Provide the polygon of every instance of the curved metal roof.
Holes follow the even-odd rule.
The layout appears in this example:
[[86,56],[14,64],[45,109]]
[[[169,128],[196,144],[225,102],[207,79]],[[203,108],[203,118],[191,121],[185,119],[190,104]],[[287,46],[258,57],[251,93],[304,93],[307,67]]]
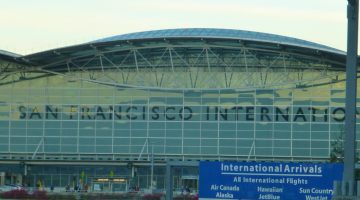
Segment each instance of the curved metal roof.
[[283,36],[272,34],[257,32],[240,30],[230,29],[201,28],[185,28],[181,29],[169,29],[148,31],[131,33],[127,34],[118,35],[97,40],[91,42],[91,43],[106,42],[110,42],[122,40],[146,39],[165,38],[189,37],[208,38],[224,38],[229,39],[248,40],[282,44],[307,48],[320,50],[340,54],[345,54],[345,52],[340,50],[316,43],[290,37]]
[[18,59],[22,57],[23,56],[12,52],[11,52],[3,50],[0,49],[0,60],[2,60],[15,63],[25,63],[20,59]]
[[134,33],[124,34],[105,38],[81,44],[48,50],[20,57],[30,65],[34,66],[67,68],[65,64],[69,59],[87,58],[91,59],[95,55],[119,51],[126,51],[131,48],[144,47],[150,49],[154,47],[173,45],[180,45],[191,44],[202,45],[217,44],[234,47],[243,47],[266,50],[273,51],[280,51],[317,58],[324,58],[336,62],[338,67],[344,68],[345,60],[345,52],[340,50],[323,45],[299,39],[272,34],[248,31],[229,29],[199,28],[187,28],[185,29],[171,29],[147,31]]

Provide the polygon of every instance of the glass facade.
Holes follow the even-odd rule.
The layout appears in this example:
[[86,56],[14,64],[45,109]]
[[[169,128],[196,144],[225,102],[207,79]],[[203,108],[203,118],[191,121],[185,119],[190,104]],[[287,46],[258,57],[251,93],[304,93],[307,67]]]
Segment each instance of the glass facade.
[[[53,76],[0,86],[1,108],[0,154],[2,159],[66,161],[120,161],[124,163],[150,160],[153,154],[156,162],[163,163],[168,160],[303,160],[328,161],[336,145],[341,145],[344,122],[344,100],[345,94],[342,82],[318,87],[287,89],[259,89],[239,91],[234,89],[194,90],[160,90],[116,87],[79,81],[69,81],[61,76]],[[75,172],[64,173],[66,167],[56,166],[49,167],[33,166],[27,179],[30,186],[35,186],[37,180],[41,179],[48,183],[64,186],[78,179],[82,170],[90,170],[87,181],[93,181],[97,178],[106,177],[111,169],[121,177],[126,177],[137,185],[148,186],[150,177],[149,166],[134,179],[128,167],[103,167],[106,172],[90,173],[99,167],[84,167],[80,165]],[[159,187],[164,188],[164,176],[155,174]],[[157,166],[156,170],[165,171],[164,167]],[[49,169],[57,171],[49,175]],[[37,169],[46,170],[40,173]],[[179,183],[182,175],[178,175]]]
[[[127,189],[131,184],[147,188],[151,185],[151,159],[155,160],[154,179],[158,188],[165,188],[164,166],[167,161],[227,160],[330,161],[336,150],[342,147],[345,114],[345,74],[341,55],[330,48],[321,55],[318,51],[289,45],[282,49],[281,45],[252,40],[244,42],[227,38],[194,38],[153,39],[115,42],[95,47],[87,44],[31,55],[25,58],[36,64],[26,65],[1,60],[0,85],[0,160],[21,162],[19,169],[26,171],[26,185],[35,186],[40,179],[46,185],[56,185],[62,187],[80,180],[93,184],[97,179],[126,178]],[[176,168],[174,180],[179,188],[186,180],[196,187],[197,168]],[[6,172],[12,172],[10,164],[0,169]],[[337,160],[342,155],[334,155]],[[115,187],[123,188],[120,184]]]
[[68,82],[61,77],[52,76],[1,87],[1,120],[0,151],[3,156],[44,157],[60,159],[73,156],[83,159],[97,159],[103,155],[105,160],[147,160],[149,155],[153,153],[159,159],[165,160],[169,158],[177,160],[198,159],[243,159],[248,157],[270,159],[316,159],[323,160],[328,158],[332,149],[332,143],[342,137],[344,118],[344,90],[341,83],[319,87],[296,89],[258,89],[246,91],[224,90],[184,90],[168,91],[145,89],[127,89],[80,82]]

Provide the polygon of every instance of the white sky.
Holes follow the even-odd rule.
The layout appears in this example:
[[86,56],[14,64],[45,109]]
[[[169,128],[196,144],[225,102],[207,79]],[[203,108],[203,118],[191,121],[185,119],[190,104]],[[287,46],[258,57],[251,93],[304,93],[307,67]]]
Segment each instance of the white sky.
[[227,28],[271,33],[303,39],[337,48],[342,50],[346,50],[346,10],[347,0],[56,0],[0,0],[0,49],[22,54],[27,54],[60,47],[82,43],[105,37],[121,34],[142,31],[172,28]]

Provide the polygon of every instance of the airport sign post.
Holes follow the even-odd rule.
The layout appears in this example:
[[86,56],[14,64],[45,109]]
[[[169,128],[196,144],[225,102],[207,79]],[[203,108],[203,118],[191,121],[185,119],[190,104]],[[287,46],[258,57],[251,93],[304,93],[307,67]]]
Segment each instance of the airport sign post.
[[324,200],[331,200],[333,193],[333,182],[342,180],[343,164],[309,163],[293,163],[271,162],[205,162],[200,162],[199,191],[199,200],[232,199],[290,199],[305,200],[309,199]]

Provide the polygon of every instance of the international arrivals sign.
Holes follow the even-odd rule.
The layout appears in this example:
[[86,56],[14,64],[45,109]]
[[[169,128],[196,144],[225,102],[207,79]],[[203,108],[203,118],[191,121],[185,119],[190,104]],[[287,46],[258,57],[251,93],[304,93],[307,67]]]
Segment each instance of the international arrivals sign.
[[229,199],[264,200],[293,200],[331,200],[333,193],[333,182],[342,180],[343,164],[315,163],[293,163],[271,162],[210,162],[200,161],[199,184],[199,200]]
[[45,119],[56,120],[142,120],[150,120],[154,121],[158,120],[177,121],[215,121],[219,120],[224,121],[245,121],[278,122],[326,122],[330,121],[339,122],[343,122],[345,118],[345,109],[342,107],[322,107],[290,106],[279,107],[275,106],[231,106],[227,107],[219,106],[189,106],[169,105],[163,106],[149,105],[122,105],[117,105],[36,105],[30,106],[20,105],[16,107],[18,119],[22,119],[41,120]]

